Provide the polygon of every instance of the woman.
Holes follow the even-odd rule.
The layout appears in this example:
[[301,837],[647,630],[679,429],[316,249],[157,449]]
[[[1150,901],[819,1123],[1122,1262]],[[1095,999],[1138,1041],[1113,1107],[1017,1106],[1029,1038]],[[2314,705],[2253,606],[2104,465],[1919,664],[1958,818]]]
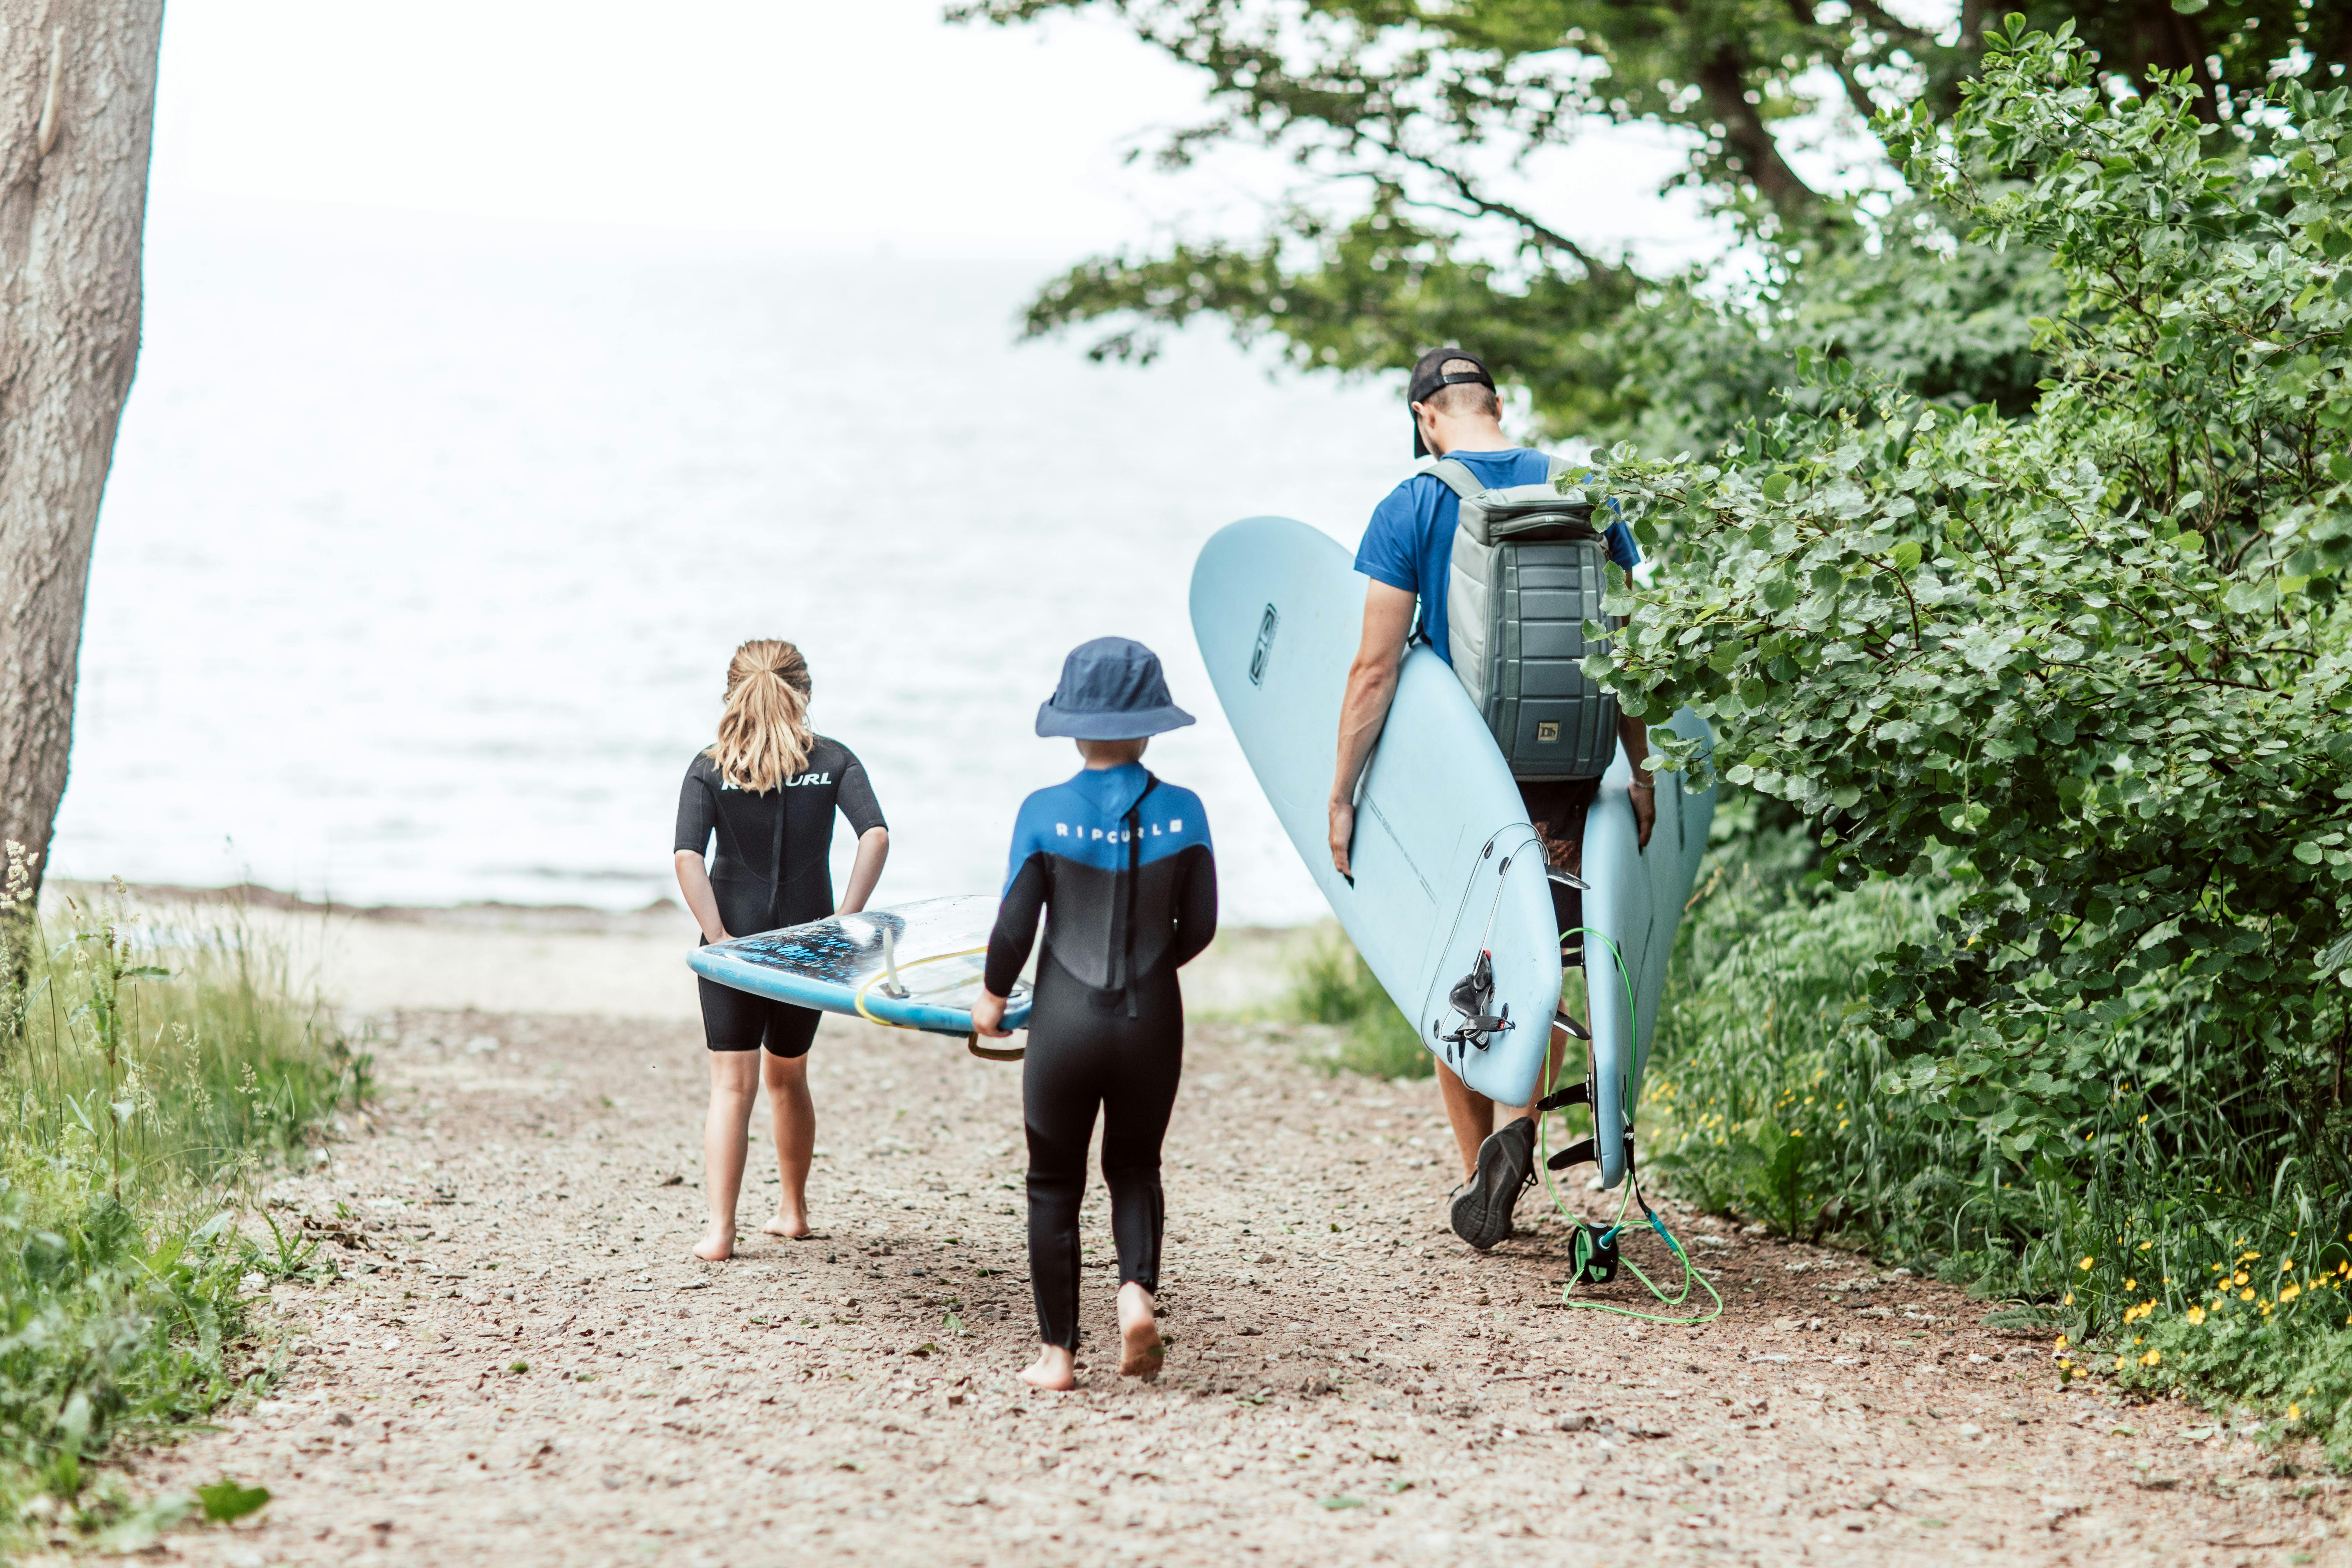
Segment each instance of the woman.
[[[741,644],[730,661],[717,740],[688,769],[679,801],[674,858],[679,886],[707,943],[861,910],[876,887],[887,854],[887,829],[862,765],[845,747],[810,730],[806,716],[812,684],[802,653],[790,642],[764,638]],[[762,1077],[769,1093],[781,1182],[777,1212],[761,1229],[790,1239],[810,1235],[804,1190],[814,1141],[814,1114],[806,1079],[806,1060],[820,1014],[698,979],[713,1085],[704,1139],[710,1227],[693,1256],[712,1262],[731,1258],[751,1110]],[[836,808],[859,837],[845,898],[836,910],[830,881],[829,851]],[[716,854],[706,874],[704,855],[716,837]]]
[[1074,738],[1085,765],[1073,779],[1029,795],[1016,816],[1006,889],[987,952],[982,994],[972,1015],[977,1032],[1000,1038],[1005,1002],[1035,940],[1041,907],[1046,915],[1024,1068],[1031,1274],[1042,1348],[1023,1378],[1038,1388],[1074,1387],[1081,1260],[1078,1224],[1088,1148],[1098,1108],[1105,1122],[1100,1160],[1109,1193],[1120,1283],[1117,1296],[1122,1375],[1155,1377],[1162,1360],[1155,1302],[1164,1220],[1160,1154],[1181,1076],[1183,1016],[1177,970],[1206,947],[1216,927],[1215,873],[1205,812],[1192,792],[1158,780],[1139,763],[1150,735],[1194,722],[1172,702],[1155,655],[1128,639],[1100,638],[1072,652],[1055,696],[1038,711],[1037,734]]

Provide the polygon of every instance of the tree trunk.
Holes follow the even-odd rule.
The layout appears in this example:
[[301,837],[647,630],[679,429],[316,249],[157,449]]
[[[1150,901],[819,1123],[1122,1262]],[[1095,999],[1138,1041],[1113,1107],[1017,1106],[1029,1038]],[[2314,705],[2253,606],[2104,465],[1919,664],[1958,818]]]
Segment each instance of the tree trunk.
[[45,858],[66,781],[88,571],[98,510],[136,359],[142,303],[141,265],[163,0],[0,0],[0,835]]
[[1731,167],[1754,184],[1759,193],[1785,217],[1792,216],[1817,201],[1817,196],[1782,159],[1772,132],[1757,107],[1747,102],[1747,59],[1733,45],[1724,45],[1700,65],[1696,84],[1710,112],[1724,128],[1721,138]]

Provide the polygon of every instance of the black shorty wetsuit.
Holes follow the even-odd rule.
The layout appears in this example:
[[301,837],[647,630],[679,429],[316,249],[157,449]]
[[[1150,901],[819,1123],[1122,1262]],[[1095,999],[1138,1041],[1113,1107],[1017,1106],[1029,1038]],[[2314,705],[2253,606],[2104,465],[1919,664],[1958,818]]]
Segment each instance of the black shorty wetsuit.
[[[816,736],[803,769],[775,790],[755,793],[727,784],[708,754],[697,754],[686,773],[679,801],[674,849],[706,854],[715,835],[718,847],[709,872],[723,925],[731,938],[828,917],[835,911],[828,860],[836,808],[857,836],[886,825],[865,771],[856,756],[834,740]],[[809,1050],[820,1016],[816,1011],[769,1000],[700,978],[698,984],[708,1046],[713,1050],[756,1050],[763,1044],[776,1056],[799,1057]]]
[[1176,970],[1208,945],[1216,925],[1215,872],[1205,817],[1197,796],[1131,765],[1082,773],[1026,800],[1016,821],[1009,882],[988,950],[984,984],[994,995],[1008,995],[1034,943],[1041,908],[1046,915],[1024,1068],[1031,1275],[1043,1342],[1076,1348],[1081,1253],[1078,1221],[1097,1107],[1103,1111],[1102,1170],[1109,1190],[1120,1279],[1157,1291],[1163,1208],[1160,1152],[1181,1072],[1182,1003]]

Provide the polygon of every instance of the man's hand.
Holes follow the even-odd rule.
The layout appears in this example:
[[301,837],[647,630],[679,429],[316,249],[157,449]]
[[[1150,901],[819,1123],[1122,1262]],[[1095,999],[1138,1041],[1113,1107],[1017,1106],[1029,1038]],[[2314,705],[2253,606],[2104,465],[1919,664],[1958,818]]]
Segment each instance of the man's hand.
[[1012,1032],[1002,1026],[1008,1000],[989,993],[983,985],[980,998],[971,1011],[976,1034],[992,1038],[1007,1038]]
[[1646,849],[1655,825],[1657,812],[1654,784],[1643,779],[1637,779],[1629,788],[1629,797],[1637,827],[1637,848]]
[[1351,801],[1335,798],[1328,806],[1328,843],[1334,867],[1342,877],[1351,877],[1349,854],[1355,823],[1355,812]]

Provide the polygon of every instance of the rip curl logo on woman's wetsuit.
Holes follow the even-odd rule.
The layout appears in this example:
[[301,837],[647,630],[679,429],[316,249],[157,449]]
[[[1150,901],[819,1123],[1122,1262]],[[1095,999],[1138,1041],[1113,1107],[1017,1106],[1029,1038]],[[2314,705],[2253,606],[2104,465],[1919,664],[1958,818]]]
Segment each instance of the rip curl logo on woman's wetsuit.
[[[807,773],[782,781],[782,787],[788,788],[827,785],[833,783],[833,774],[828,773]],[[741,786],[732,782],[721,779],[720,789],[730,791],[740,790]]]

